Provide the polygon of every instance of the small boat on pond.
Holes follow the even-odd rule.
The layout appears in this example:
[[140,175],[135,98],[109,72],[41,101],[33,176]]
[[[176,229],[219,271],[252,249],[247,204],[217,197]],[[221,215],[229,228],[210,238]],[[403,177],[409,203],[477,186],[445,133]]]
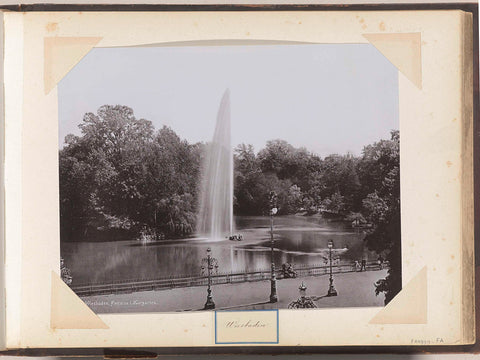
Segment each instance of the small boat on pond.
[[228,239],[232,241],[242,241],[243,239],[243,235],[239,234],[233,234],[229,236]]

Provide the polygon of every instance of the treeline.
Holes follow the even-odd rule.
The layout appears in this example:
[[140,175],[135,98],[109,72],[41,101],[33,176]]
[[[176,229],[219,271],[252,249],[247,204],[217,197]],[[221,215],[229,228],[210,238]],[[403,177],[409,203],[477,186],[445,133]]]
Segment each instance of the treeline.
[[331,215],[335,215],[363,223],[368,221],[367,217],[376,210],[379,201],[390,194],[399,195],[399,131],[392,131],[390,140],[383,140],[364,147],[362,156],[356,157],[350,154],[342,155],[329,155],[323,159],[303,148],[296,148],[282,140],[268,141],[266,147],[256,155],[251,145],[240,145],[235,150],[235,209],[237,214],[248,215],[260,215],[268,211],[268,194],[272,189],[277,193],[279,214],[289,214],[303,212],[312,214],[320,212]]
[[[60,189],[62,236],[65,240],[79,240],[97,237],[109,230],[130,235],[144,229],[154,229],[170,237],[190,235],[195,231],[201,165],[205,150],[205,143],[190,144],[166,126],[156,131],[150,121],[135,118],[132,109],[124,106],[106,106],[98,109],[97,114],[87,113],[80,126],[82,136],[67,135],[66,144],[60,152]],[[299,213],[308,214],[322,213],[327,216],[335,216],[362,223],[372,223],[383,216],[389,197],[399,198],[399,131],[392,131],[391,139],[365,146],[361,157],[335,154],[322,158],[304,148],[296,148],[283,140],[271,140],[257,154],[251,145],[240,144],[234,151],[234,211],[236,215],[264,215],[269,213],[268,194],[273,190],[278,194],[278,215]]]

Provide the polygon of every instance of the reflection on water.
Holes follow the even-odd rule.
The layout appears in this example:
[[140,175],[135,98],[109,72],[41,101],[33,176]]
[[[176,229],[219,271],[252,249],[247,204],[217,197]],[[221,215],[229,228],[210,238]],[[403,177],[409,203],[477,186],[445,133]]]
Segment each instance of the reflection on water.
[[[61,244],[61,252],[66,264],[71,270],[74,284],[82,284],[122,280],[145,279],[192,274],[199,274],[201,269],[201,259],[205,257],[207,248],[211,247],[213,256],[218,259],[219,272],[225,272],[261,269],[268,269],[270,265],[270,223],[268,217],[235,217],[237,232],[242,233],[245,241],[237,242],[228,241],[210,242],[200,239],[188,239],[180,241],[168,241],[141,246],[137,241],[64,243]],[[363,258],[371,260],[376,259],[375,255],[363,249],[363,234],[356,234],[343,223],[329,221],[320,217],[280,216],[275,218],[274,236],[275,242],[274,260],[277,267],[286,262],[297,264],[324,264],[328,254],[327,245],[328,240],[333,239],[335,245],[334,256],[339,258],[341,262],[349,262]]]

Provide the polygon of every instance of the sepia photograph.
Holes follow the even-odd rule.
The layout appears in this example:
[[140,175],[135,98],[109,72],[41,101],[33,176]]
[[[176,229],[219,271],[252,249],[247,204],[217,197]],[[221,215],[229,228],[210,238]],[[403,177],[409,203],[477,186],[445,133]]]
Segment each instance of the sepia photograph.
[[401,289],[400,153],[398,71],[372,44],[316,44],[234,40],[216,43],[211,41],[157,44],[150,46],[93,48],[58,84],[61,279],[96,313],[173,312],[215,310],[304,309],[385,306]]

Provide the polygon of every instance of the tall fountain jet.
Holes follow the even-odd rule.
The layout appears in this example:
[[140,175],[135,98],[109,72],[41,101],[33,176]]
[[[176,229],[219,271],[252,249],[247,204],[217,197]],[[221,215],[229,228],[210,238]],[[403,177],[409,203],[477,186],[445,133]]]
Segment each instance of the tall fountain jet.
[[222,98],[218,112],[215,130],[212,142],[209,145],[203,168],[203,175],[200,193],[200,206],[197,224],[197,231],[200,235],[205,236],[210,240],[219,241],[233,233],[233,155],[231,141],[230,100],[230,93],[227,88]]

